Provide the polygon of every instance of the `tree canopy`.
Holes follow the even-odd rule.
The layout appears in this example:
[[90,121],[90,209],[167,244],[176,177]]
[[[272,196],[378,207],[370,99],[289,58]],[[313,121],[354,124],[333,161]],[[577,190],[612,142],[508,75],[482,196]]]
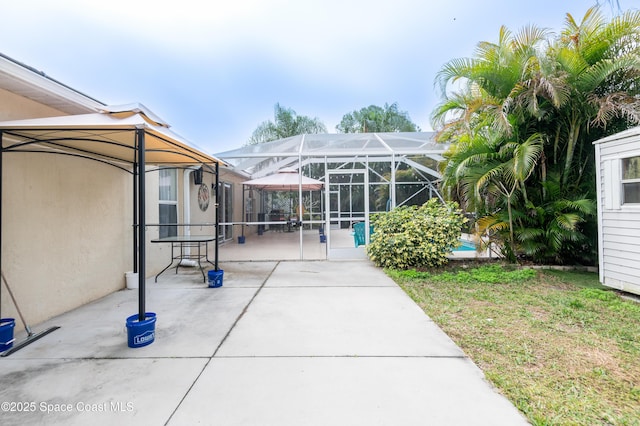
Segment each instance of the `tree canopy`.
[[384,107],[373,105],[345,114],[340,123],[336,126],[336,130],[340,133],[355,133],[378,132],[413,132],[420,131],[420,128],[411,121],[409,114],[405,111],[400,111],[397,103],[389,104],[385,103]]
[[[345,114],[335,129],[340,133],[387,132],[413,132],[420,131],[419,127],[411,121],[408,112],[400,110],[397,103],[389,104],[385,103],[384,107],[373,105]],[[293,109],[284,107],[277,102],[274,108],[274,121],[268,120],[259,124],[250,137],[247,144],[252,145],[281,139],[301,134],[327,133],[326,125],[319,119],[306,116],[299,116]]]
[[248,142],[249,145],[257,144],[276,140],[301,134],[306,134],[327,133],[326,125],[317,118],[311,118],[307,116],[299,116],[293,109],[283,107],[277,102],[274,109],[274,121],[268,120],[258,125],[252,134]]

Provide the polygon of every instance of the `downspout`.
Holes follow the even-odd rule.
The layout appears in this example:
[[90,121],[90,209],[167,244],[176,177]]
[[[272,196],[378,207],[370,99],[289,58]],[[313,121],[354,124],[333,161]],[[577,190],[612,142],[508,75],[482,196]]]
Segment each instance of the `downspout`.
[[[183,231],[184,235],[190,235],[190,228],[189,224],[191,223],[190,214],[190,192],[191,194],[190,175],[199,168],[195,166],[191,166],[184,170],[183,177],[183,218],[182,223],[185,224]],[[190,266],[194,267],[197,266],[197,262],[190,259],[183,259],[179,262],[181,266]],[[184,249],[187,256],[190,255],[190,247],[186,246]]]

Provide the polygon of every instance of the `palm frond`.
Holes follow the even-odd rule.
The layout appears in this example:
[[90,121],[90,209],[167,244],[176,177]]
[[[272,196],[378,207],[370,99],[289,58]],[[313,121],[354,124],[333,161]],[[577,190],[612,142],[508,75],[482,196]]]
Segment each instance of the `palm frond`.
[[583,222],[584,218],[580,215],[573,213],[564,213],[556,215],[556,222],[559,228],[569,231],[573,231],[576,230],[578,224]]
[[463,78],[470,78],[472,70],[477,63],[477,60],[468,58],[456,58],[458,59],[453,59],[445,64],[436,75],[435,79],[435,83],[440,89],[441,94],[445,95],[447,92],[447,86],[449,83],[453,83]]
[[536,133],[528,138],[526,141],[516,147],[514,151],[514,173],[521,182],[523,182],[530,176],[538,162],[538,161],[543,150],[543,140],[540,134]]
[[535,49],[538,44],[546,40],[550,33],[548,29],[538,27],[532,24],[524,26],[519,32],[517,32],[513,38],[513,47],[516,52],[521,55],[529,55],[535,53]]

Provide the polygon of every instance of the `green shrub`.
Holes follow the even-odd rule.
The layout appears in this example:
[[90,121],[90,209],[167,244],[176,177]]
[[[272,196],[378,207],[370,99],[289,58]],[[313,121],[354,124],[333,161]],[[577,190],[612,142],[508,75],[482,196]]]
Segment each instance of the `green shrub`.
[[374,227],[374,232],[371,236],[370,243],[367,247],[367,252],[370,258],[377,266],[389,268],[402,269],[417,267],[432,267],[444,265],[448,260],[447,255],[458,245],[462,226],[467,220],[461,213],[456,203],[441,204],[437,199],[431,199],[421,206],[402,206],[388,212],[372,215],[371,223]]

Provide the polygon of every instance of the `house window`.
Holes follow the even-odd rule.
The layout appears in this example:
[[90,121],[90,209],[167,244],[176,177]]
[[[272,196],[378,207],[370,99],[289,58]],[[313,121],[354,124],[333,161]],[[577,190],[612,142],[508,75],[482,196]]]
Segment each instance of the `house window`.
[[640,203],[640,156],[639,156],[622,159],[622,174],[623,196],[623,204],[636,204]]
[[162,226],[162,224],[177,224],[177,171],[174,169],[159,169],[159,222],[161,225],[159,231],[159,237],[162,238],[177,235],[177,226]]

